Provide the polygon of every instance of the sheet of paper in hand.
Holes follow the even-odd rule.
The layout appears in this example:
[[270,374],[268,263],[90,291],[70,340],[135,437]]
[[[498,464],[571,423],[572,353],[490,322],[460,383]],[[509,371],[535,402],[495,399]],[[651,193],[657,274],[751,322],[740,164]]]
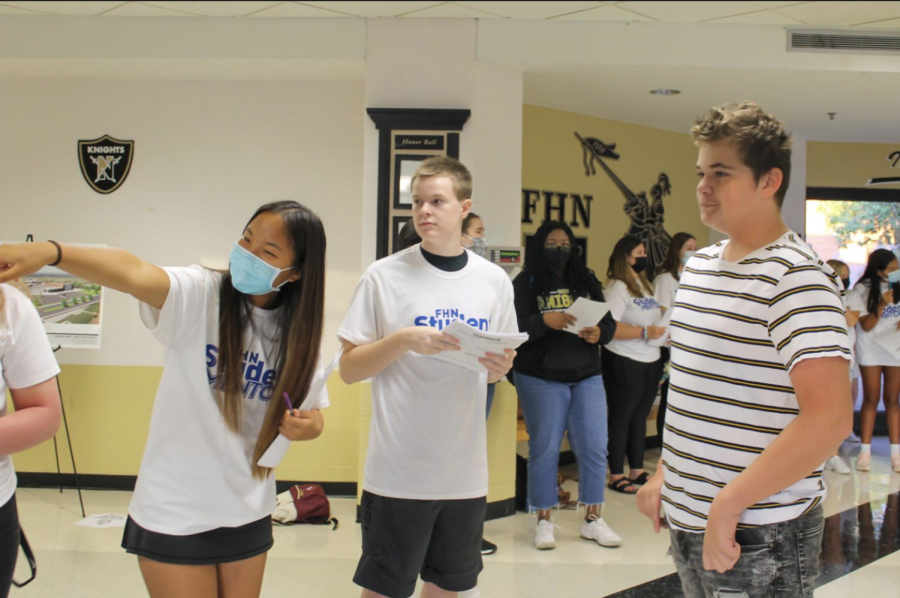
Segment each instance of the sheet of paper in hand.
[[488,352],[502,355],[505,349],[515,349],[528,339],[527,333],[497,333],[481,331],[457,319],[442,331],[460,340],[460,351],[446,351],[430,356],[432,357],[477,372],[486,372],[486,367],[478,361]]
[[568,326],[563,330],[577,335],[582,330],[587,327],[596,326],[609,310],[609,304],[579,297],[575,301],[564,313],[574,316],[577,320],[575,324]]
[[[280,433],[260,459],[258,463],[261,467],[268,467],[273,468],[280,464],[290,447],[291,441]],[[302,409],[304,405],[308,402],[310,397],[318,397],[323,390],[330,375],[339,363],[343,350],[340,350],[331,363],[326,368],[318,370],[310,386],[310,390],[303,402],[297,409]]]

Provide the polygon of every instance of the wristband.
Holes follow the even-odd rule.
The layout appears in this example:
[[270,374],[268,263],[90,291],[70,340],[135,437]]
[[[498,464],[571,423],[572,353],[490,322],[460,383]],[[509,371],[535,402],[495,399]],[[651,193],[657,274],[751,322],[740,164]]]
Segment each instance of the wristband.
[[47,241],[52,244],[56,247],[57,252],[57,256],[56,260],[52,263],[48,264],[50,266],[57,266],[61,262],[62,258],[62,250],[60,244],[52,240]]

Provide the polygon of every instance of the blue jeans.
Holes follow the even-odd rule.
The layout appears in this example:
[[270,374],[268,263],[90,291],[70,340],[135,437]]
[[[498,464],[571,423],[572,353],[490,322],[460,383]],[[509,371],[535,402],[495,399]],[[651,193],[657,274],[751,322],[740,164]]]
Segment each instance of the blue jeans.
[[815,587],[824,526],[823,510],[820,505],[810,513],[794,520],[736,531],[736,540],[741,546],[741,554],[734,568],[724,574],[704,570],[702,559],[703,545],[705,534],[671,530],[671,550],[686,598],[811,598]]
[[529,437],[528,486],[528,501],[530,510],[551,508],[558,505],[557,477],[560,447],[565,431],[577,459],[579,474],[579,502],[588,505],[603,504],[607,463],[607,405],[602,376],[596,375],[575,383],[564,383],[544,380],[516,372],[516,386],[524,414]]

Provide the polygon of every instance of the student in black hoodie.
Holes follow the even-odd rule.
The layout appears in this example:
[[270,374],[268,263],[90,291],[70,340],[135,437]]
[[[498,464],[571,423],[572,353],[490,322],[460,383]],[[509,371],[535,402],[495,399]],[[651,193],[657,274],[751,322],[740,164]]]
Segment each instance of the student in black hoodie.
[[[529,508],[539,514],[534,543],[537,549],[555,548],[551,509],[558,504],[557,475],[560,444],[566,431],[579,465],[579,503],[586,505],[586,517],[581,529],[581,536],[609,547],[621,545],[622,539],[611,530],[602,517],[607,463],[607,408],[598,346],[609,342],[614,336],[616,323],[608,313],[600,322],[578,322],[564,311],[580,296],[604,302],[602,286],[591,271],[574,255],[575,237],[565,222],[549,221],[539,228],[526,255],[524,270],[513,282],[519,329],[529,334],[529,340],[521,346],[514,364],[516,385],[529,433],[528,492]],[[579,328],[577,334],[563,330],[573,322]]]

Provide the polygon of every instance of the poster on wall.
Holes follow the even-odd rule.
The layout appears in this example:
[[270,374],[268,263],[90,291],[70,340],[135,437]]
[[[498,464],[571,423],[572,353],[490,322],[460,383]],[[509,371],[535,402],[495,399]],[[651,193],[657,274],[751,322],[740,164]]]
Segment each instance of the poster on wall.
[[[37,272],[19,279],[23,287],[27,290],[29,297],[39,314],[52,347],[91,349],[99,349],[101,345],[101,334],[103,294],[102,287],[51,266],[46,266]],[[106,247],[106,245],[88,244],[72,244],[89,247]]]

